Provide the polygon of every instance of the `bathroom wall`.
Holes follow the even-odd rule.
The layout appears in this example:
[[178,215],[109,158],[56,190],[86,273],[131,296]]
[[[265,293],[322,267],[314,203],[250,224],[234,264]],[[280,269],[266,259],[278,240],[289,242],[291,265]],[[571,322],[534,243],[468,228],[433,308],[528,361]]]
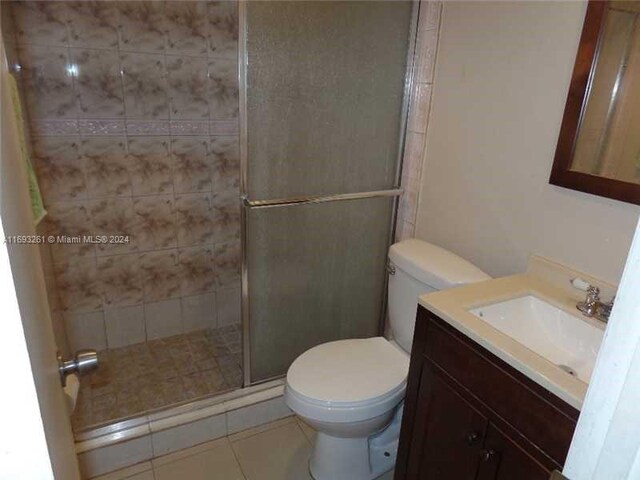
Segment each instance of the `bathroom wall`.
[[522,271],[530,253],[542,254],[611,282],[619,282],[640,207],[550,185],[548,181],[586,6],[585,2],[445,2],[443,9],[418,213],[416,236],[450,249],[472,261],[492,275],[504,275]]
[[112,348],[199,329],[237,323],[240,319],[239,261],[240,256],[237,51],[237,5],[233,2],[13,2],[13,16],[19,63],[13,67],[21,81],[30,122],[34,163],[49,215],[42,228],[52,235],[128,235],[128,243],[99,245],[85,244],[51,244],[52,277],[50,298],[57,299],[56,312],[63,317],[70,348]]
[[433,74],[436,57],[442,2],[421,0],[415,51],[413,78],[410,100],[408,120],[405,139],[405,147],[401,182],[404,192],[399,202],[397,223],[395,235],[396,241],[414,237],[424,155],[426,133],[429,121],[430,105],[433,86]]

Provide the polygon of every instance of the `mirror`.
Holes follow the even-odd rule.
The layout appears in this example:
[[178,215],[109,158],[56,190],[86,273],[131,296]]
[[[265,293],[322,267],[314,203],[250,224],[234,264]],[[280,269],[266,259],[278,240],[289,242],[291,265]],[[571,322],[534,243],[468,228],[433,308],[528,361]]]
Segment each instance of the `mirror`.
[[588,7],[565,110],[550,183],[557,185],[633,203],[640,204],[640,1],[590,1]]

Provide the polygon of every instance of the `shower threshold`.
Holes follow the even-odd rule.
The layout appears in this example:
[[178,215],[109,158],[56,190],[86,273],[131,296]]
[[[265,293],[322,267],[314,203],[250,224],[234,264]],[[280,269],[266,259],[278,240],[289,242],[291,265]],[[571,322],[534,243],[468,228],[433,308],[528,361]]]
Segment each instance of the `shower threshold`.
[[98,429],[114,423],[128,423],[126,420],[239,389],[242,385],[240,325],[231,325],[218,328],[197,331],[119,348],[99,352],[101,366],[95,373],[82,379],[77,405],[72,417],[72,425],[77,438],[80,433]]

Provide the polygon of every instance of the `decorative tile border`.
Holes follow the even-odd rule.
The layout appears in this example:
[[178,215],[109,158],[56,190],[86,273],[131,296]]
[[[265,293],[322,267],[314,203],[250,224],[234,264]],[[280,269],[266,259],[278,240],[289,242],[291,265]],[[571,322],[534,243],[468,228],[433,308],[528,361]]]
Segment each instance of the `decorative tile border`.
[[36,136],[51,136],[82,135],[105,136],[126,134],[130,136],[165,135],[181,136],[202,135],[239,135],[239,125],[237,120],[208,122],[204,121],[174,121],[132,120],[95,120],[91,119],[79,120],[66,120],[40,119],[31,122],[32,134]]
[[80,134],[87,135],[120,135],[125,133],[125,123],[121,120],[80,120],[78,123],[78,129]]
[[168,135],[170,132],[170,125],[168,121],[148,121],[144,120],[140,121],[131,120],[126,123],[126,132],[128,136],[151,135]]
[[78,134],[78,124],[77,120],[35,120],[31,122],[32,134],[42,136],[53,136],[76,135]]
[[209,122],[203,121],[171,121],[170,124],[171,135],[208,135],[210,129]]

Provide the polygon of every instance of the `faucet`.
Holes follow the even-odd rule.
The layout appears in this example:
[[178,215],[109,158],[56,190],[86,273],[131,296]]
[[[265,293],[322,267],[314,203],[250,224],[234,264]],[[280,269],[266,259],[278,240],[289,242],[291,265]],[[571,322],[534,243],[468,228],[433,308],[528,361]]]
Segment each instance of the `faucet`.
[[576,307],[584,316],[591,318],[595,318],[605,323],[608,322],[615,300],[615,296],[607,303],[603,303],[600,298],[600,289],[597,287],[592,285],[580,278],[575,278],[570,281],[573,287],[586,292],[586,296],[585,300],[577,303]]

